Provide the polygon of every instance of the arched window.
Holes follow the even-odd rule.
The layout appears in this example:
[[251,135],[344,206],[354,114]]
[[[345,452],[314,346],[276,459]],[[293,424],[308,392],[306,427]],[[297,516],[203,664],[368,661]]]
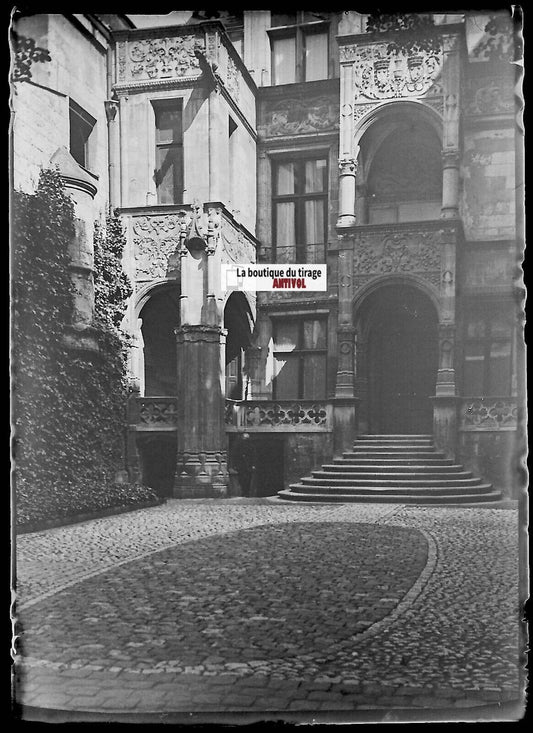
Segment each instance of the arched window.
[[366,187],[367,219],[368,223],[391,223],[435,219],[440,218],[442,195],[442,172],[441,143],[437,134],[432,127],[421,121],[411,121],[405,120],[398,125],[382,127],[381,134],[382,138],[370,160]]

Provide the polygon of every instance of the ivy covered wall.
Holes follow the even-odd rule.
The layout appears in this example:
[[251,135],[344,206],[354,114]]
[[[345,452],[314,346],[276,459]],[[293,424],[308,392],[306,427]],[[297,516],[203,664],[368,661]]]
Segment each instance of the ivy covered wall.
[[73,203],[64,191],[60,176],[56,171],[44,170],[35,194],[15,193],[12,206],[13,258],[13,405],[15,436],[15,510],[18,525],[26,525],[155,500],[153,492],[145,487],[129,483],[124,475],[126,385],[125,374],[126,338],[119,328],[131,288],[120,267],[124,238],[119,220],[113,215],[108,215],[105,226],[95,228],[95,307],[94,332],[99,348],[97,353],[70,349],[65,342],[72,311],[72,287],[69,275],[68,245],[75,233]]

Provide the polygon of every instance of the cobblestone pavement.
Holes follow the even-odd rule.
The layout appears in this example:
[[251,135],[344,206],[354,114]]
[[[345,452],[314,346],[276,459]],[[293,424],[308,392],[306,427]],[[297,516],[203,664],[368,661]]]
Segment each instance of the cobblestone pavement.
[[336,713],[350,720],[398,720],[419,715],[423,719],[515,719],[521,715],[517,510],[479,507],[423,507],[392,505],[289,505],[267,500],[171,501],[161,506],[23,536],[17,539],[17,611],[19,642],[15,686],[17,701],[31,718],[33,708],[76,711],[77,719],[128,714],[166,716],[244,712],[260,717],[313,718]]

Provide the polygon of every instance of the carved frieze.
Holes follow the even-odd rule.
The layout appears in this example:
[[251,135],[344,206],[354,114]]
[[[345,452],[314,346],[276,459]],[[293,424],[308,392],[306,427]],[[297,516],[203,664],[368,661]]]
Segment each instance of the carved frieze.
[[489,398],[467,399],[463,402],[461,410],[461,430],[489,430],[516,429],[518,420],[518,411],[516,399],[509,397],[507,398]]
[[443,93],[440,78],[442,67],[442,51],[431,53],[422,51],[408,55],[402,54],[387,54],[387,43],[366,44],[351,44],[340,46],[340,62],[353,61],[354,98],[356,102],[400,98],[420,97],[425,95],[431,90],[432,96]]
[[180,218],[176,215],[164,215],[160,216],[143,216],[133,218],[132,228],[135,257],[136,279],[141,280],[154,280],[169,277],[178,277],[180,266],[179,250],[180,238]]
[[439,239],[435,232],[427,231],[402,231],[377,234],[362,234],[355,238],[354,253],[354,287],[357,289],[374,277],[386,274],[400,274],[404,273],[417,274],[438,288],[441,280],[441,256]]
[[243,232],[222,216],[221,229],[221,237],[223,248],[223,261],[228,262],[242,263],[255,262],[256,258],[255,248],[252,242],[244,236]]
[[325,96],[307,100],[286,98],[276,102],[273,106],[268,106],[265,110],[262,127],[263,134],[267,137],[298,134],[312,133],[338,129],[339,119],[339,103]]
[[194,51],[204,49],[204,41],[198,36],[192,34],[165,38],[146,38],[128,42],[127,55],[119,46],[119,82],[127,78],[135,81],[143,79],[153,79],[180,78],[199,74],[199,61]]

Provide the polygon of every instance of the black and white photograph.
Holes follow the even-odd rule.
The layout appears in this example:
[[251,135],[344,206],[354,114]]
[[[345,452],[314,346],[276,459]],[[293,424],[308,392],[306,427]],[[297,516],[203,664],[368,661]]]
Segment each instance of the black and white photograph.
[[173,10],[157,13],[47,13],[22,3],[10,12],[10,242],[12,486],[11,493],[11,711],[18,721],[242,726],[255,723],[336,724],[521,721],[526,713],[527,662],[528,530],[524,234],[523,18],[520,6],[442,8],[386,14],[376,7],[345,10]]

